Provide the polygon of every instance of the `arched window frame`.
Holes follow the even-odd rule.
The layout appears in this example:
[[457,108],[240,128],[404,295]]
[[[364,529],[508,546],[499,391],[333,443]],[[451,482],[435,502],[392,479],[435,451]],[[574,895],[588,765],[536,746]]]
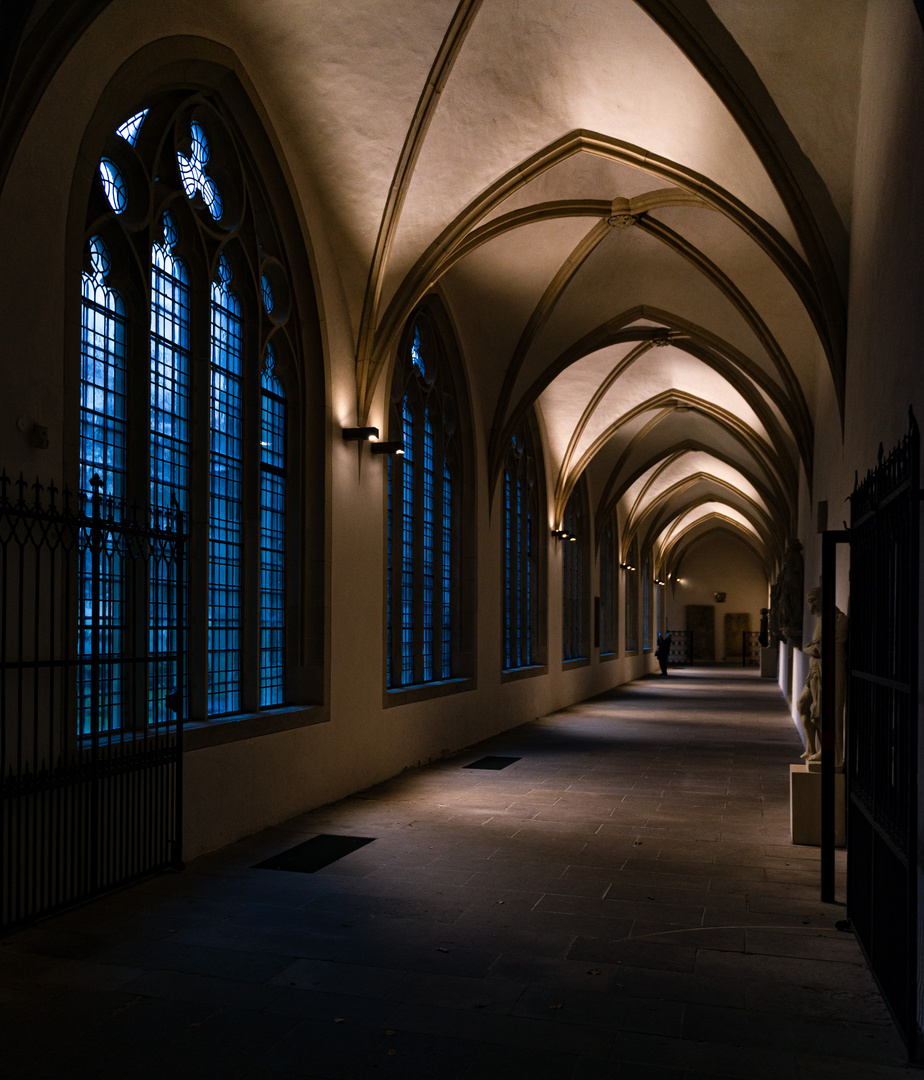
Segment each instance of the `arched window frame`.
[[645,652],[651,651],[653,647],[653,634],[652,630],[653,616],[653,583],[651,569],[651,560],[650,555],[646,555],[643,564],[641,573],[642,585],[642,647]]
[[628,547],[625,564],[625,654],[636,654],[639,650],[639,577],[640,571],[637,539],[633,538]]
[[[314,500],[323,499],[324,373],[306,368],[305,353],[321,358],[306,252],[284,176],[255,109],[237,79],[218,63],[204,62],[199,75],[222,88],[220,93],[197,88],[182,89],[182,63],[172,78],[161,52],[157,77],[142,73],[148,61],[143,49],[137,58],[145,108],[134,111],[108,90],[85,137],[83,162],[107,160],[106,170],[84,166],[75,180],[71,235],[81,243],[85,270],[89,241],[98,235],[108,247],[112,263],[105,285],[119,294],[125,307],[127,378],[125,498],[145,507],[151,504],[150,471],[151,269],[153,248],[163,237],[165,211],[175,220],[177,235],[176,255],[186,264],[190,283],[190,451],[193,459],[210,461],[210,383],[214,382],[211,295],[221,258],[232,268],[231,282],[241,299],[241,349],[245,390],[241,399],[242,532],[240,648],[241,664],[240,696],[231,708],[209,707],[208,614],[222,585],[209,581],[210,468],[190,479],[187,556],[187,681],[184,697],[190,748],[321,720],[325,687],[324,574],[312,581],[302,567],[323,564],[323,529],[311,524],[324,518]],[[284,597],[273,618],[301,632],[287,634],[282,662],[284,687],[268,695],[260,689],[266,617],[259,599],[265,544],[260,527],[262,372],[269,349],[275,354],[275,374],[285,402],[286,486]],[[184,188],[178,156],[188,152],[191,121],[199,121],[210,142],[215,186],[225,198],[216,218],[201,194]],[[66,422],[65,439],[82,458],[77,410]],[[117,203],[110,199],[106,184],[116,171],[120,187]],[[117,131],[129,116],[144,113],[127,136]],[[271,311],[262,293],[267,282],[275,292]],[[249,720],[248,725],[213,724],[219,720]],[[309,297],[297,311],[293,296]]]
[[562,653],[563,663],[589,663],[588,591],[588,542],[589,526],[583,476],[571,492],[562,519],[562,596]]
[[607,523],[601,536],[599,553],[600,575],[600,635],[599,646],[601,659],[612,659],[619,655],[619,586],[618,531],[614,514]]
[[501,516],[502,678],[509,679],[545,672],[547,659],[546,630],[546,567],[548,546],[544,524],[546,520],[544,486],[544,469],[540,451],[541,445],[533,416],[528,413],[511,438],[504,460],[500,481]]
[[461,362],[449,321],[437,296],[430,297],[412,314],[402,337],[392,375],[387,438],[403,443],[403,454],[386,458],[386,523],[384,705],[389,706],[465,690],[473,685],[474,582],[473,483],[467,433],[471,431]]

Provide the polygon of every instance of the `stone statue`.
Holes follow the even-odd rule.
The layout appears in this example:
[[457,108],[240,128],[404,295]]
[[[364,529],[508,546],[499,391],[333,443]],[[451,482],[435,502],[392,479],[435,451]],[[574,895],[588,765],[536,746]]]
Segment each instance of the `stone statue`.
[[780,614],[779,607],[780,587],[779,578],[770,588],[769,630],[770,644],[777,646],[782,638],[782,634],[780,626]]
[[804,567],[802,544],[797,538],[791,538],[788,543],[782,569],[777,582],[779,590],[779,631],[784,640],[798,647],[802,642],[802,602]]
[[[812,640],[802,651],[809,656],[809,668],[804,688],[797,702],[806,744],[802,758],[810,762],[821,760],[822,657],[822,620],[821,615],[822,591],[820,587],[810,590],[806,597],[810,613],[817,617]],[[848,618],[840,609],[835,609],[835,767],[842,767],[844,760],[844,708],[846,684],[846,646]]]

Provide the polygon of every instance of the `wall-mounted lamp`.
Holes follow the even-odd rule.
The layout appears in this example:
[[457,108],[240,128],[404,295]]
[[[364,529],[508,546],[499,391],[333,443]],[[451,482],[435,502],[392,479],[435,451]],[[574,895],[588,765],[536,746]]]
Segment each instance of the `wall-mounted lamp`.
[[552,529],[550,534],[554,537],[563,541],[567,540],[572,542],[576,542],[578,538],[564,530],[560,530]]
[[370,450],[372,454],[385,455],[391,455],[404,456],[404,451],[403,442],[399,440],[385,441],[377,441],[375,440],[371,442]]
[[344,427],[342,430],[342,436],[344,441],[354,441],[358,442],[369,441],[374,441],[378,439],[379,431],[377,427]]
[[620,563],[619,565],[621,569],[629,571],[635,571],[637,568],[629,564],[624,563]]

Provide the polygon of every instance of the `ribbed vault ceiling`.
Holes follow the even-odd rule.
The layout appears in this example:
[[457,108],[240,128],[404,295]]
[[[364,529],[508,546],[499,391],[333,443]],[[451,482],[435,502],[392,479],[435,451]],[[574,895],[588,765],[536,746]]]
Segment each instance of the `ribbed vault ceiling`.
[[618,509],[622,544],[654,545],[656,570],[664,575],[713,529],[729,530],[751,546],[771,571],[793,526],[800,462],[811,485],[813,417],[819,399],[841,400],[847,239],[854,133],[865,0],[673,0],[415,0],[318,2],[221,0],[190,16],[191,30],[218,35],[227,19],[247,30],[235,47],[281,130],[284,146],[307,163],[341,278],[354,336],[358,420],[378,420],[399,333],[418,302],[439,288],[455,325],[487,440],[492,490],[510,434],[529,408],[536,408],[547,444],[551,526],[582,475],[597,516]]

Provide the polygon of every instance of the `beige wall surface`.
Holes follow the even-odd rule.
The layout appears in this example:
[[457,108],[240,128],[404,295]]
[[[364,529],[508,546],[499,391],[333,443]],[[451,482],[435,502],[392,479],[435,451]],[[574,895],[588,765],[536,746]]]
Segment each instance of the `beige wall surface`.
[[[280,156],[303,227],[317,294],[326,388],[325,504],[316,508],[325,529],[326,573],[326,697],[322,723],[190,750],[186,756],[186,857],[192,857],[264,827],[649,672],[657,665],[651,654],[601,661],[593,648],[587,664],[564,668],[561,661],[561,545],[542,530],[548,549],[547,672],[507,682],[501,676],[501,514],[489,507],[487,451],[492,411],[477,379],[470,377],[477,579],[473,598],[475,658],[471,690],[389,708],[384,702],[384,463],[341,442],[338,428],[356,423],[356,332],[366,253],[349,231],[350,222],[375,218],[380,208],[355,174],[363,166],[389,180],[393,158],[362,159],[362,141],[347,118],[318,117],[309,142],[298,139],[307,118],[286,112],[284,87],[257,62],[264,54],[247,38],[246,27],[218,20],[208,6],[171,1],[157,7],[116,1],[92,24],[49,83],[28,124],[0,196],[0,372],[0,466],[45,478],[75,476],[79,253],[87,204],[74,205],[74,177],[81,172],[80,147],[107,84],[136,50],[170,35],[198,35],[239,58],[237,71]],[[798,520],[792,530],[805,544],[806,586],[816,583],[820,567],[820,540],[814,528],[817,503],[827,500],[831,528],[841,525],[854,476],[874,464],[880,440],[888,450],[906,431],[908,405],[924,420],[924,265],[920,245],[924,221],[924,37],[911,0],[870,0],[860,84],[853,199],[845,190],[838,205],[853,207],[844,426],[826,363],[817,364],[817,385],[806,395],[813,405],[814,476],[799,475]],[[768,599],[767,576],[749,547],[730,539],[713,539],[688,553],[678,581],[664,590],[667,627],[683,628],[685,605],[712,603],[715,591],[726,592],[726,602],[716,605],[717,656],[724,656],[724,612],[750,612],[753,630]],[[334,153],[331,130],[344,146],[343,197],[352,213],[333,223],[322,212],[308,146],[319,160]],[[388,378],[381,378],[371,404],[369,423],[383,426]],[[50,447],[41,451],[28,438],[33,422],[49,427]],[[846,566],[840,567],[837,602],[849,609]],[[804,666],[798,655],[793,661],[797,697]],[[413,95],[398,103],[406,114],[413,110]],[[595,568],[588,595],[600,593]],[[478,335],[460,331],[462,346]]]
[[[668,629],[682,629],[686,627],[685,609],[687,605],[715,605],[716,660],[722,661],[726,656],[724,614],[748,612],[751,617],[750,629],[759,630],[760,609],[768,605],[768,581],[760,562],[748,546],[732,538],[715,537],[697,546],[685,559],[681,568],[679,580],[666,586],[666,606]],[[722,603],[715,603],[714,592],[724,592],[727,599]]]
[[[385,461],[345,445],[338,428],[355,423],[354,340],[323,220],[312,216],[310,199],[298,207],[306,220],[323,320],[329,417],[327,505],[317,508],[327,527],[329,699],[321,705],[328,720],[308,726],[188,750],[185,756],[184,856],[188,859],[306,810],[326,803],[640,675],[655,664],[649,655],[600,663],[595,649],[587,665],[564,669],[561,660],[561,549],[544,531],[549,550],[548,672],[505,683],[501,678],[500,514],[488,515],[481,409],[473,407],[477,528],[476,660],[473,690],[396,707],[384,706]],[[125,11],[117,4],[62,65],[35,113],[0,199],[0,234],[9,257],[0,262],[0,362],[5,384],[0,400],[0,462],[9,470],[58,480],[76,477],[74,327],[65,320],[79,311],[79,296],[66,303],[66,281],[79,286],[79,268],[68,246],[68,210],[81,140],[107,81],[142,40],[140,30],[124,38],[115,32]],[[47,451],[33,447],[28,433],[34,421],[49,426],[51,443]],[[383,378],[372,422],[380,423],[385,410]],[[71,218],[82,225],[85,207],[71,207]],[[94,71],[93,80],[82,80],[82,71]]]

